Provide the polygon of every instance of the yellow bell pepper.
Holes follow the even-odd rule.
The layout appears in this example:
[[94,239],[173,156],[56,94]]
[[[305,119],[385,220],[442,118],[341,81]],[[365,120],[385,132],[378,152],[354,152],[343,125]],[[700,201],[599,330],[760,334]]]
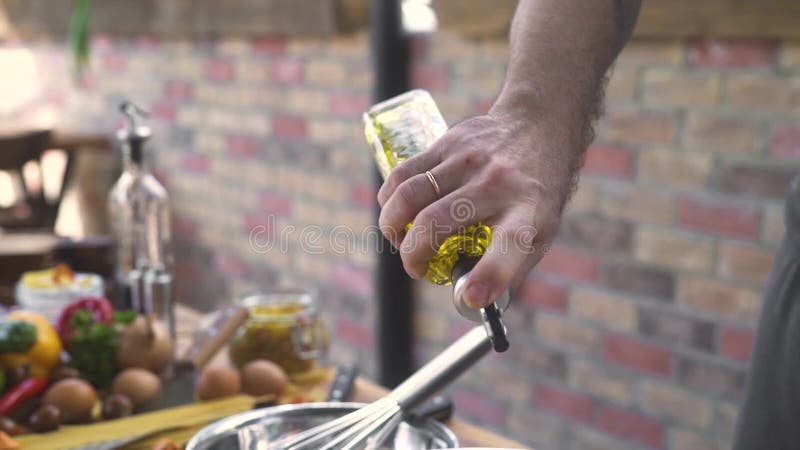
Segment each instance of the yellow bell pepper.
[[0,354],[0,366],[9,369],[15,368],[30,363],[30,377],[48,378],[54,368],[60,364],[60,353],[62,349],[62,343],[56,330],[44,316],[34,312],[18,310],[11,312],[6,316],[10,319],[28,322],[35,326],[37,330],[37,339],[33,347],[23,354],[15,353],[6,353]]

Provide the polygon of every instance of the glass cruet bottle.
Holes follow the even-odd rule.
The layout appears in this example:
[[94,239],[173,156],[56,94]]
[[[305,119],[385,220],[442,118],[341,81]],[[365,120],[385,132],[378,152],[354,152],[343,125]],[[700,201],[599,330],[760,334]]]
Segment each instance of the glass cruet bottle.
[[[147,159],[146,144],[151,136],[151,129],[140,122],[147,113],[130,102],[125,101],[119,106],[127,121],[127,125],[116,134],[123,157],[123,171],[109,194],[108,205],[111,228],[115,243],[115,284],[117,288],[117,301],[119,307],[130,308],[143,312],[145,295],[143,283],[149,270],[172,273],[172,262],[170,217],[167,192],[150,171]],[[150,311],[160,316],[163,311]]]

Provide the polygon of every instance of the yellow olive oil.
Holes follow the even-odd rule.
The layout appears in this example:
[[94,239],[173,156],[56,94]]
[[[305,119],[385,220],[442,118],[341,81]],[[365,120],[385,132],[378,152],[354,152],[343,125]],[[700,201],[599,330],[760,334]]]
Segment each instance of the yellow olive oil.
[[[430,94],[423,90],[413,90],[373,106],[363,115],[366,137],[373,150],[374,157],[380,171],[385,179],[394,167],[403,161],[428,148],[447,131],[447,125]],[[490,243],[492,234],[490,227],[479,222],[456,230],[453,235],[447,238],[430,261],[425,278],[436,284],[448,285],[453,283],[452,274],[453,268],[461,256],[478,257],[484,254]],[[457,215],[459,211],[450,211]],[[405,230],[410,229],[410,223]]]

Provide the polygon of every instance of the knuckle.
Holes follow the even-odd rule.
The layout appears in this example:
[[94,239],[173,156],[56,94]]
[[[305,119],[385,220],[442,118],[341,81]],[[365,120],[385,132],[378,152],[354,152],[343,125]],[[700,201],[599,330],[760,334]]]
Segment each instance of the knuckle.
[[515,169],[508,164],[496,161],[490,161],[489,163],[485,164],[479,182],[484,187],[490,189],[500,189],[512,181],[515,176]]
[[440,157],[443,159],[451,156],[458,147],[457,142],[457,133],[452,130],[447,133],[441,137],[432,145],[428,151],[438,152]]
[[399,164],[390,171],[384,183],[384,185],[388,187],[392,187],[396,186],[401,183],[405,178],[405,173],[407,169],[404,168],[403,164]]
[[407,208],[412,205],[414,201],[417,194],[416,189],[410,181],[406,181],[399,185],[395,192],[399,199],[400,203],[400,208]]
[[442,224],[444,220],[444,217],[441,210],[438,206],[431,205],[419,213],[416,218],[415,222],[428,226],[434,226],[438,224]]

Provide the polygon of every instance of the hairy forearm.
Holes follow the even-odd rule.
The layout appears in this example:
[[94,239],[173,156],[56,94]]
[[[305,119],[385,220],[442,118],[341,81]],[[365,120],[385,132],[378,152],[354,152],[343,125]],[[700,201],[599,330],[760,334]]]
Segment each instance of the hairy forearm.
[[497,103],[507,108],[520,109],[528,114],[540,108],[550,113],[572,113],[575,109],[584,110],[599,87],[605,73],[631,34],[639,9],[639,0],[603,0],[588,2],[581,0],[520,0],[512,23],[510,39],[510,54],[505,82]]
[[512,24],[510,38],[510,53],[505,82],[491,112],[496,115],[507,117],[512,120],[547,121],[554,130],[547,131],[566,145],[550,147],[558,149],[561,162],[554,170],[564,175],[555,178],[573,178],[579,167],[582,154],[593,137],[592,125],[600,112],[605,75],[620,51],[630,37],[639,11],[640,0],[520,0]]

